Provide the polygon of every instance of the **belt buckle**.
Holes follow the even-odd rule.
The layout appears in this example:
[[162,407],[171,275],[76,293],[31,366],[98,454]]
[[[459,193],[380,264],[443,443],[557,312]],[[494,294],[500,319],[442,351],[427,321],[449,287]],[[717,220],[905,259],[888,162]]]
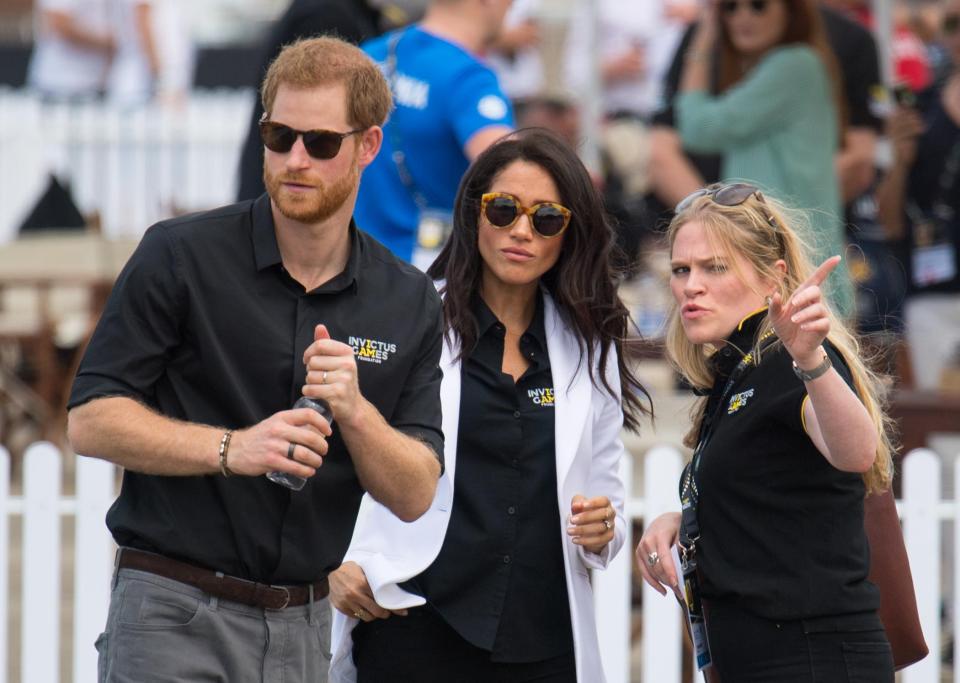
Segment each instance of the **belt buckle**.
[[286,586],[280,585],[271,585],[270,588],[275,590],[282,591],[284,595],[283,604],[278,607],[272,609],[280,610],[284,609],[289,606],[291,599],[290,589]]

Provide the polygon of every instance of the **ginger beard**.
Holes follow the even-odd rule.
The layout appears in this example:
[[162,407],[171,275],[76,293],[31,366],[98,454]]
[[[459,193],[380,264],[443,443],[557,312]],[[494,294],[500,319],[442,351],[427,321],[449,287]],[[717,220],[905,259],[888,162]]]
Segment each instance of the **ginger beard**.
[[[319,223],[328,219],[342,207],[357,186],[359,178],[359,172],[356,149],[348,172],[327,187],[318,177],[313,179],[301,174],[272,174],[264,162],[264,180],[267,191],[280,213],[287,218],[302,223]],[[294,183],[313,187],[313,191],[303,192],[293,192],[286,189],[283,183]]]

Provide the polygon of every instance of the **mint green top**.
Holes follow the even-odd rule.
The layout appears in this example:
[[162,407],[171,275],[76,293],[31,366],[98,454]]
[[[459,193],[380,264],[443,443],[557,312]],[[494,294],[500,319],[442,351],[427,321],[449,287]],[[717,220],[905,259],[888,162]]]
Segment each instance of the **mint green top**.
[[[741,180],[753,183],[788,206],[805,211],[813,232],[805,238],[814,250],[815,266],[830,256],[843,253],[842,201],[834,161],[838,138],[838,121],[829,76],[817,53],[807,46],[794,44],[773,49],[740,81],[721,95],[713,96],[703,90],[680,92],[675,101],[677,127],[685,148],[693,152],[723,154],[722,181]],[[846,266],[842,263],[830,277],[831,298],[842,316],[853,313],[853,292]]]

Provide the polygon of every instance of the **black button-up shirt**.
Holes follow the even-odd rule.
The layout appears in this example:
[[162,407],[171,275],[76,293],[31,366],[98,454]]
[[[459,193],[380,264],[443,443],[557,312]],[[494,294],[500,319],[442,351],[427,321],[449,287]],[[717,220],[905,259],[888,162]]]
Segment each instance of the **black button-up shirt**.
[[[231,428],[245,428],[293,405],[306,379],[301,355],[313,340],[315,324],[326,323],[332,338],[354,346],[361,392],[395,428],[425,442],[442,454],[439,363],[442,325],[440,299],[427,276],[392,256],[382,245],[350,225],[350,256],[343,272],[309,293],[283,269],[268,197],[197,215],[166,221],[150,228],[118,279],[75,379],[69,404],[71,408],[98,397],[127,395],[174,419]],[[349,543],[362,492],[350,455],[335,425],[323,465],[300,492],[292,492],[262,477],[154,476],[126,470],[120,495],[106,517],[116,543],[159,553],[244,578],[273,583],[302,583],[319,579],[338,566]]]
[[[864,529],[864,485],[861,474],[836,470],[818,450],[804,430],[802,411],[807,395],[805,384],[793,374],[791,357],[779,342],[763,352],[760,363],[737,379],[720,405],[722,391],[745,353],[753,348],[760,325],[766,316],[764,311],[745,319],[711,360],[717,377],[707,403],[707,415],[715,416],[697,475],[699,532],[698,551],[704,597],[717,604],[726,603],[771,620],[809,618],[874,610],[878,605],[878,593],[869,580],[869,549]],[[836,348],[826,341],[825,348],[839,374],[852,388],[852,375]]]
[[555,452],[555,424],[553,382],[545,338],[542,297],[538,297],[536,316],[520,341],[520,349],[531,365],[518,381],[502,371],[505,328],[479,298],[473,303],[480,330],[476,348],[463,362],[455,494],[450,523],[440,555],[430,568],[414,581],[414,590],[420,590],[453,628],[472,644],[491,651],[493,661],[514,662],[539,661],[572,652],[572,635],[560,535]]

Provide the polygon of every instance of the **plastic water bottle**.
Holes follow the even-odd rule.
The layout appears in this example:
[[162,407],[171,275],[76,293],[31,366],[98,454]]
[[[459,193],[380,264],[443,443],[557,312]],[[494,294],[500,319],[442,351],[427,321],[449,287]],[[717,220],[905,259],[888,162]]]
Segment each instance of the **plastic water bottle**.
[[[324,400],[311,398],[303,396],[297,400],[293,406],[293,409],[306,408],[310,408],[316,411],[332,425],[333,421],[332,411],[328,403]],[[293,490],[298,491],[302,489],[306,482],[305,478],[295,475],[278,471],[270,472],[265,475],[269,480]]]

